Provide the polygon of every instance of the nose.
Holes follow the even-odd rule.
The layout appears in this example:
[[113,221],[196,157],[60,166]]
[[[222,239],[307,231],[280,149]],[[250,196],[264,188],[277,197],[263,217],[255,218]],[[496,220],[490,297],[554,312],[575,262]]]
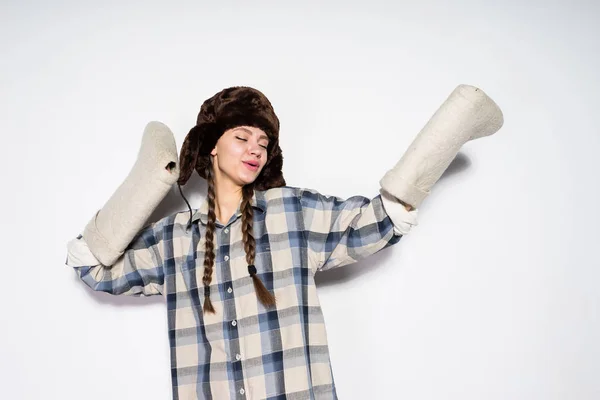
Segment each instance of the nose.
[[250,146],[250,153],[259,157],[261,157],[261,148],[259,144],[257,143],[252,143]]

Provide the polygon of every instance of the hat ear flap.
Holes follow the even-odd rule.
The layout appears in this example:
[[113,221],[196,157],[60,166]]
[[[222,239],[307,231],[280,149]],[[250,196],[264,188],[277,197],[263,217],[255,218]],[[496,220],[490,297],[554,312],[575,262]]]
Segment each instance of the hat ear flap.
[[199,127],[196,126],[190,130],[183,143],[180,153],[180,175],[177,183],[180,185],[184,185],[189,179],[196,166],[197,160],[199,155],[200,147]]
[[282,170],[283,164],[283,156],[280,148],[278,142],[273,149],[273,153],[269,156],[269,160],[255,183],[255,188],[258,190],[267,190],[271,188],[286,186],[286,182],[283,176]]

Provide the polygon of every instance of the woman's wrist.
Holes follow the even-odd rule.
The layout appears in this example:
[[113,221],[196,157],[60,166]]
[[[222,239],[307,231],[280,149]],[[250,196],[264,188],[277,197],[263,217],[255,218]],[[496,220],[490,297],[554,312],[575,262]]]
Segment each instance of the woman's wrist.
[[403,201],[399,199],[397,200],[404,206],[407,211],[412,211],[413,209],[413,207],[409,204],[408,204]]

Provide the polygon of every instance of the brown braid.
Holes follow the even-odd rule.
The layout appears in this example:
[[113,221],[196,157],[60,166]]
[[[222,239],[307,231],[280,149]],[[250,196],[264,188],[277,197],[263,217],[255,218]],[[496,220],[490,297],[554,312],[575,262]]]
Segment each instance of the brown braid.
[[[253,209],[251,205],[251,201],[254,192],[253,185],[250,184],[243,187],[243,197],[241,206],[242,218],[242,230],[244,247],[246,255],[246,260],[249,265],[254,265],[255,255],[255,239],[253,235]],[[270,293],[255,273],[251,274],[257,296],[260,302],[266,307],[275,305],[276,301],[275,297]]]
[[[210,285],[212,278],[212,274],[215,257],[214,246],[214,233],[216,226],[215,199],[215,185],[212,164],[209,163],[206,169],[208,188],[207,194],[208,210],[208,218],[205,236],[205,250],[203,282],[204,286],[204,294],[205,300],[203,309],[205,313],[215,313],[214,307],[210,299]],[[251,203],[254,191],[252,183],[243,187],[243,195],[241,207],[242,219],[242,230],[244,247],[246,254],[246,260],[249,265],[253,265],[255,259],[256,249],[255,239],[253,235],[253,209]],[[266,307],[272,306],[276,304],[276,299],[267,289],[255,273],[251,274],[257,296],[260,302]]]
[[205,247],[204,270],[203,280],[205,301],[204,304],[204,312],[215,313],[215,310],[210,299],[210,284],[212,277],[212,272],[215,258],[214,245],[214,233],[216,225],[215,200],[215,187],[214,176],[211,163],[209,163],[206,169],[208,188],[207,196],[208,206],[208,218],[205,236]]

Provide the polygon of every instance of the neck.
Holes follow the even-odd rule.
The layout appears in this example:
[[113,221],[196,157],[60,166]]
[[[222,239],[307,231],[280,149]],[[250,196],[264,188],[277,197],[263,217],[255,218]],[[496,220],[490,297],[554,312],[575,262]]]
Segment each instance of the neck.
[[226,179],[215,179],[215,213],[218,221],[224,224],[228,222],[231,217],[236,211],[242,199],[243,194],[242,187]]

